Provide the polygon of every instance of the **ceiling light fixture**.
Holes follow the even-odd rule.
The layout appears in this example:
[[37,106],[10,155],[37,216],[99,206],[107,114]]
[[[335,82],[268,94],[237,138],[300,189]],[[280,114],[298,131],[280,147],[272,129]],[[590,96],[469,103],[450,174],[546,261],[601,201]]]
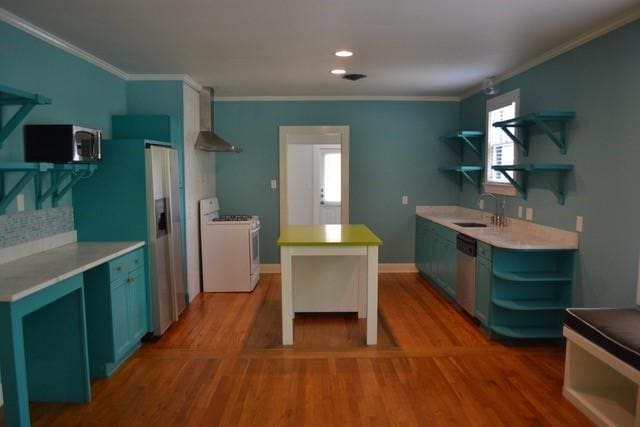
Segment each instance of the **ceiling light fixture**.
[[495,81],[495,77],[488,77],[483,80],[482,85],[482,89],[485,94],[491,96],[491,95],[495,95],[499,93],[499,87],[497,83]]
[[346,70],[342,69],[333,69],[332,71],[331,69],[331,74],[336,75],[342,75],[346,74]]
[[349,57],[353,56],[353,52],[348,50],[340,50],[335,52],[335,56],[342,57]]

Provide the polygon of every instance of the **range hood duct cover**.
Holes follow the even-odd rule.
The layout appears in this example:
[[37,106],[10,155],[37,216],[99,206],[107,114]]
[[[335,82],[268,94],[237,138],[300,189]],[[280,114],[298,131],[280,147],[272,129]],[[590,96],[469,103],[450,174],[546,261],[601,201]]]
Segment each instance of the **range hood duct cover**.
[[212,112],[213,88],[205,87],[200,93],[200,132],[196,141],[195,148],[200,150],[212,152],[233,152],[238,153],[242,151],[214,133],[212,125]]

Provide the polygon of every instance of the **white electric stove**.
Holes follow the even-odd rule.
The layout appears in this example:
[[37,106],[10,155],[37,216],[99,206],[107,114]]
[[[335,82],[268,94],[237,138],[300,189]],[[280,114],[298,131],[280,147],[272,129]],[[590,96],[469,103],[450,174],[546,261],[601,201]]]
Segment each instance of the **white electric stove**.
[[217,197],[200,200],[201,254],[203,277],[203,288],[205,292],[249,292],[254,289],[260,277],[259,237],[260,223],[258,216],[246,215],[220,215]]

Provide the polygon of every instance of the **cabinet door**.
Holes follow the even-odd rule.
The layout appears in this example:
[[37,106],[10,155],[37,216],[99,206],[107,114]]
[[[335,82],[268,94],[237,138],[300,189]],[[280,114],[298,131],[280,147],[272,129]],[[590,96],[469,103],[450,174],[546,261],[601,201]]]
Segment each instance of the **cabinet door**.
[[128,280],[128,289],[130,325],[130,332],[132,343],[136,343],[147,333],[147,302],[146,295],[144,269],[140,268],[130,273]]
[[434,279],[438,276],[438,238],[434,230],[434,227],[430,225],[428,229],[427,236],[427,243],[428,241],[427,250],[427,272],[430,277]]
[[489,327],[489,321],[491,298],[491,281],[492,275],[490,262],[484,258],[478,257],[476,265],[476,317],[485,327]]
[[418,217],[416,223],[415,257],[415,262],[418,269],[423,273],[427,274],[427,257],[428,243],[427,238],[428,226],[425,220]]
[[113,330],[113,342],[115,359],[118,360],[126,353],[131,342],[130,337],[130,329],[129,308],[128,304],[129,296],[129,288],[127,278],[122,278],[111,283],[111,310]]
[[457,271],[457,250],[455,242],[447,241],[446,250],[446,261],[447,271],[446,278],[447,288],[449,292],[450,296],[455,297],[456,293]]

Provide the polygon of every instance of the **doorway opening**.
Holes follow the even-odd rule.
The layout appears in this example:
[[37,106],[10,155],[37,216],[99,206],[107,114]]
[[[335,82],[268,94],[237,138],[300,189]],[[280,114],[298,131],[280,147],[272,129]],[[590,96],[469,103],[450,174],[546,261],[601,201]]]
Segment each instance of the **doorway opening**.
[[348,223],[348,126],[281,126],[280,131],[280,228],[290,225],[328,224]]

